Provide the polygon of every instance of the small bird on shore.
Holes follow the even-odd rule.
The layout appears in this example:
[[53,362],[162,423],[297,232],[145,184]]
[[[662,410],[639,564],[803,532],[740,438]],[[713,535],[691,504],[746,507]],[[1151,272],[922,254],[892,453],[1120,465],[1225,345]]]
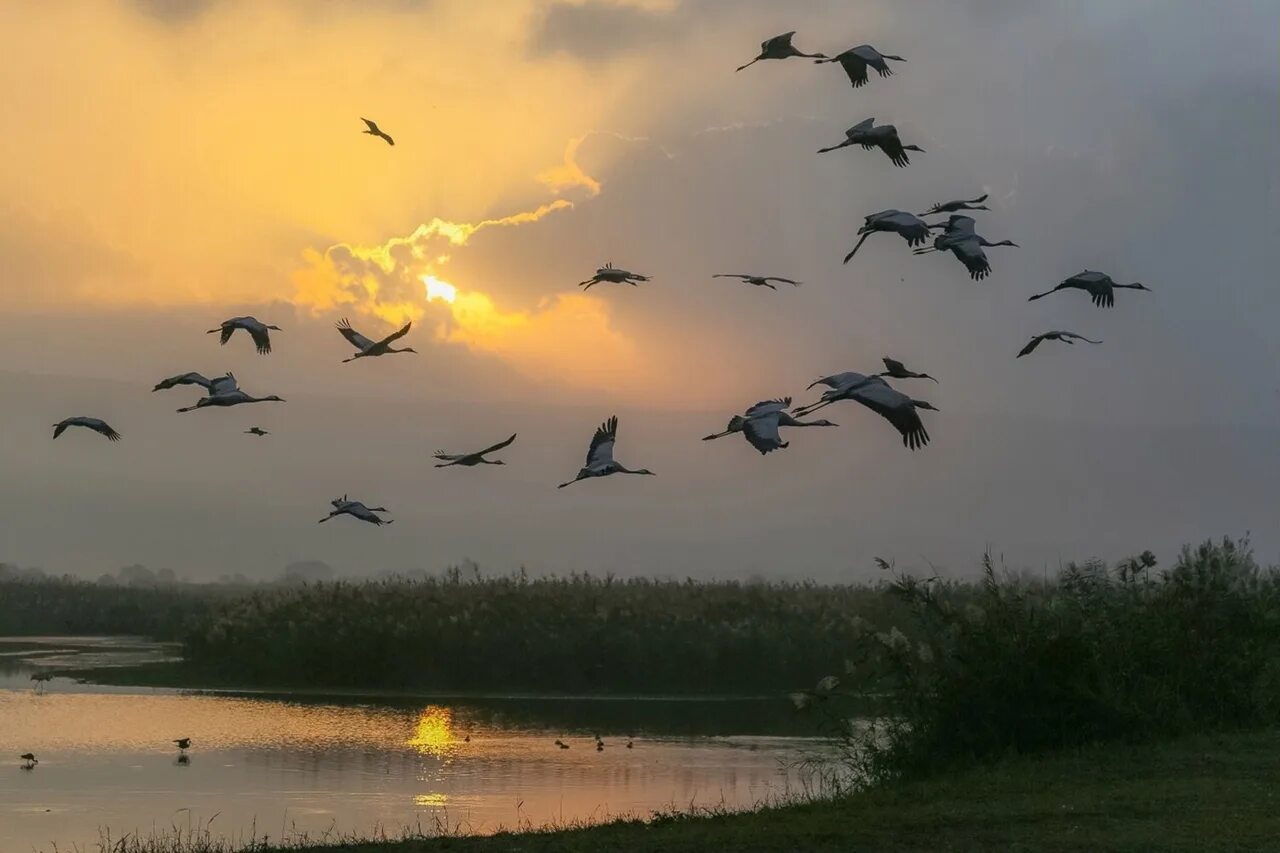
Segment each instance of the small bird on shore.
[[558,739],[554,741],[554,742],[557,747],[562,750],[569,749],[569,745]]
[[30,676],[30,680],[36,683],[34,689],[36,693],[43,693],[45,684],[54,678],[53,673],[46,671],[34,673]]
[[28,752],[21,755],[18,757],[24,762],[23,769],[31,770],[39,762],[33,753]]
[[361,120],[366,124],[367,129],[361,132],[383,139],[390,146],[394,146],[395,143],[392,137],[380,129],[377,124],[373,121],[362,117]]
[[176,744],[180,751],[184,752],[191,747],[191,739],[186,737],[176,739],[172,742]]

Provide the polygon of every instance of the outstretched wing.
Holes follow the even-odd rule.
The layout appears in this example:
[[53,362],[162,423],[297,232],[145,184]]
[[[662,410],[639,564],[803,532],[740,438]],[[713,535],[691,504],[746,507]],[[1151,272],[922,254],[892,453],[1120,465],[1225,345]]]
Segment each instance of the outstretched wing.
[[869,384],[852,392],[850,397],[888,420],[902,436],[904,445],[913,450],[928,445],[929,436],[910,398],[885,383],[867,383]]
[[784,411],[789,408],[792,402],[792,397],[785,397],[776,399],[761,401],[748,408],[744,414],[749,418],[753,418]]
[[611,417],[600,426],[594,434],[586,459],[586,467],[596,467],[613,461],[613,451],[616,440],[618,419],[616,415]]
[[852,51],[848,51],[837,57],[854,88],[860,88],[868,83],[867,64],[862,58]]
[[747,280],[754,277],[748,274],[715,274],[711,277],[730,277],[742,279]]
[[1016,357],[1020,358],[1033,352],[1048,335],[1037,335],[1030,340],[1019,352]]
[[460,459],[465,458],[468,454],[451,454],[440,451],[435,452],[432,457],[444,461],[456,461]]
[[781,277],[773,276],[767,276],[763,279],[767,282],[774,281],[799,286],[803,283],[802,282]]
[[211,388],[212,383],[201,374],[192,372],[182,374],[170,377],[162,380],[154,386],[153,391],[166,390],[173,388],[179,385],[198,385],[208,390]]
[[515,433],[507,439],[478,452],[476,455],[482,456],[504,448],[510,445],[516,439],[517,435]]
[[212,396],[229,393],[238,390],[238,384],[233,374],[229,372],[224,375],[211,380],[207,386],[209,395]]
[[882,360],[886,370],[891,373],[907,372],[904,363],[889,357],[883,357]]
[[118,441],[122,438],[120,434],[104,421],[97,419],[85,419],[83,425],[97,432],[112,441]]
[[220,344],[225,345],[230,339],[238,326],[235,323],[229,322],[221,325]]
[[270,354],[272,350],[269,335],[269,331],[263,324],[250,327],[245,327],[252,338],[259,354]]
[[847,129],[845,136],[851,138],[863,132],[872,130],[874,123],[874,116],[864,120]]
[[352,328],[347,318],[342,318],[336,325],[337,329],[350,344],[360,351],[366,350],[373,346],[374,342]]
[[957,242],[953,242],[950,248],[957,259],[966,267],[972,279],[981,280],[987,277],[991,270],[990,263],[977,239],[972,237]]
[[378,346],[386,346],[406,335],[409,331],[412,325],[412,321],[409,321],[401,328],[398,331],[394,332],[378,342]]
[[768,415],[749,419],[743,428],[744,437],[755,449],[764,454],[787,446],[787,442],[781,440],[779,432],[779,412],[774,412]]
[[1093,344],[1100,344],[1103,342],[1099,340],[1093,340],[1078,334],[1064,331],[1059,333],[1061,337],[1070,339],[1079,340]]
[[67,420],[64,420],[55,425],[53,435],[53,439],[57,439],[60,435],[64,433],[67,428],[70,424]]

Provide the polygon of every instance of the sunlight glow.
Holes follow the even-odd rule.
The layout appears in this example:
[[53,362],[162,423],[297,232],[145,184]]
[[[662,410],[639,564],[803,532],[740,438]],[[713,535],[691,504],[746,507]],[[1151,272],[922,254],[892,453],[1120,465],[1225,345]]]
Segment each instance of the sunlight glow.
[[414,747],[420,753],[439,757],[451,752],[457,742],[452,729],[452,711],[447,708],[433,705],[424,709],[417,723],[414,735],[406,741],[406,745]]
[[431,302],[438,299],[450,304],[454,303],[457,297],[457,288],[453,285],[439,279],[431,275],[425,275],[420,278],[426,286],[427,301]]

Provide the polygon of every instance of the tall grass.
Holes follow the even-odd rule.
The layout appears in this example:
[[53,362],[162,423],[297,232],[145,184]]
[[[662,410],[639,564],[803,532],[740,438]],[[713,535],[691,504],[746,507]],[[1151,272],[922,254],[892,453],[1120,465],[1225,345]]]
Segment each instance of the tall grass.
[[1259,570],[1246,541],[1225,540],[1184,548],[1171,569],[1161,572],[1149,552],[1111,567],[1097,562],[1069,566],[1052,580],[1035,580],[999,573],[988,555],[980,585],[957,585],[899,575],[884,593],[910,608],[903,630],[864,630],[846,664],[843,686],[882,691],[887,701],[886,713],[869,729],[851,724],[839,714],[839,690],[819,705],[841,727],[851,751],[872,779],[923,773],[940,767],[1015,752],[1037,752],[1111,739],[1137,739],[1280,722],[1280,581],[1275,570]]
[[232,677],[263,684],[571,693],[744,693],[780,691],[799,677],[815,676],[857,638],[863,619],[884,625],[896,612],[871,588],[794,583],[703,582],[600,578],[584,575],[531,579],[522,573],[504,577],[466,577],[457,570],[442,578],[325,584],[262,590],[222,605],[185,637],[185,655],[193,665],[220,678]]
[[0,581],[0,636],[63,635],[139,635],[161,640],[179,640],[189,625],[208,613],[216,601],[240,594],[235,588],[223,586],[201,586],[182,584],[163,586],[110,586],[65,577],[61,578],[26,578]]

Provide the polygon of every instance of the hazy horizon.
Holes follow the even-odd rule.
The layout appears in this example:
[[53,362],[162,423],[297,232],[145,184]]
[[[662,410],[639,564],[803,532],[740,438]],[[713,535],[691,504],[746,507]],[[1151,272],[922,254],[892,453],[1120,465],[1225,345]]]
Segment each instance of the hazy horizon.
[[[50,6],[0,3],[11,58],[0,77],[27,131],[0,136],[0,293],[8,322],[0,346],[0,561],[92,577],[136,562],[198,581],[233,573],[273,578],[290,562],[319,559],[346,575],[442,568],[470,558],[485,570],[829,579],[875,576],[872,556],[969,575],[988,545],[1019,569],[1153,550],[1166,563],[1182,543],[1252,531],[1260,562],[1280,564],[1280,339],[1272,246],[1280,204],[1279,5],[1238,2],[1230,14],[1193,4],[973,0],[915,5],[647,0],[506,3],[388,0],[361,5],[103,0]],[[850,402],[823,410],[840,428],[795,431],[790,448],[762,457],[738,437],[698,441],[755,400],[794,395],[823,373],[876,370],[886,354],[941,380],[894,384],[941,409],[924,418],[933,443],[913,454],[878,416]],[[992,277],[973,283],[951,256],[913,257],[897,236],[874,235],[847,266],[840,263],[866,213],[990,193],[978,230],[1023,247],[991,250]],[[855,91],[838,66],[795,59],[732,70],[758,53],[760,40],[792,29],[802,50],[835,52],[865,41],[908,60]],[[149,391],[164,376],[234,371],[244,389],[289,401],[177,415],[196,390]],[[615,477],[555,490],[578,469],[596,424],[619,414],[618,459],[658,477]],[[876,151],[816,152],[871,115],[926,149],[901,170]],[[1025,301],[1085,267],[1151,286],[1097,310],[1078,292]],[[411,354],[341,365],[351,351],[332,326],[341,316],[373,338],[412,318]],[[272,356],[257,356],[241,332],[224,348],[205,331],[240,313],[281,325]],[[394,526],[315,522],[342,492],[388,506]],[[503,467],[436,470],[431,452],[475,450],[517,432]],[[124,435],[119,445],[79,430],[51,442],[51,423],[76,414],[104,417]],[[607,261],[654,276],[640,287],[574,285]],[[1064,328],[1104,340],[1101,347],[1050,345],[1014,361],[1029,336]],[[804,285],[775,292],[710,276],[738,272],[792,276]],[[397,145],[362,135],[361,115],[377,120]]]

